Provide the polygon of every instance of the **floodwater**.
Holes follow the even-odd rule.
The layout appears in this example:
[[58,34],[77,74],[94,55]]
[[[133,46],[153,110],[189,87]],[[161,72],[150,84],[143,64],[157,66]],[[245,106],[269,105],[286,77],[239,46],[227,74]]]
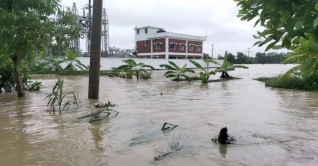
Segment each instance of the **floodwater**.
[[[318,165],[318,93],[268,88],[261,82],[252,80],[252,78],[277,75],[288,70],[293,65],[249,65],[250,70],[239,69],[229,74],[243,79],[233,81],[212,83],[202,86],[200,82],[173,82],[163,76],[164,71],[155,71],[152,80],[128,80],[117,78],[101,77],[100,83],[100,99],[93,101],[87,100],[88,76],[72,76],[62,77],[65,81],[65,92],[78,92],[82,101],[79,107],[72,108],[64,112],[54,114],[47,111],[45,96],[49,94],[56,80],[56,76],[34,76],[35,80],[43,82],[43,86],[40,92],[28,92],[25,99],[18,99],[15,94],[0,94],[0,166],[28,165],[57,166],[86,166],[90,165],[131,166],[163,165],[171,166],[246,165],[250,166],[275,165],[283,166],[308,165]],[[117,116],[113,114],[101,121],[89,123],[85,120],[77,120],[77,118],[95,110],[93,103],[110,101],[118,105],[114,109],[120,112]],[[212,142],[211,138],[216,137],[220,129],[227,126],[230,134],[235,136],[237,140],[235,144],[227,145],[222,145]],[[169,132],[162,132],[161,127],[165,121],[179,126]],[[156,156],[160,160],[153,160]]]

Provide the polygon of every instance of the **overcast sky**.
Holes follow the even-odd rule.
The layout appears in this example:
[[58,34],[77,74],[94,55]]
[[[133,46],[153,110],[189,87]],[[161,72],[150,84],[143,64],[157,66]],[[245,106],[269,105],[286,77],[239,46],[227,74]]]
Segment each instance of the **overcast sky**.
[[[132,49],[134,46],[134,33],[133,28],[136,26],[152,26],[161,27],[168,31],[193,35],[203,36],[207,36],[207,40],[204,44],[204,52],[211,55],[212,43],[214,46],[214,57],[220,54],[223,55],[226,49],[227,50],[232,53],[241,52],[247,53],[249,47],[251,47],[251,51],[250,55],[254,56],[256,52],[264,52],[265,48],[253,47],[251,46],[257,41],[251,36],[263,28],[259,27],[254,28],[254,21],[248,22],[241,21],[236,17],[239,9],[233,0],[104,0],[103,3],[104,8],[106,8],[110,24],[110,46],[126,49]],[[62,5],[71,7],[74,1],[76,3],[80,13],[82,13],[82,9],[88,2],[88,0],[62,0]],[[278,53],[283,51],[274,51]],[[83,45],[81,49],[85,49]]]

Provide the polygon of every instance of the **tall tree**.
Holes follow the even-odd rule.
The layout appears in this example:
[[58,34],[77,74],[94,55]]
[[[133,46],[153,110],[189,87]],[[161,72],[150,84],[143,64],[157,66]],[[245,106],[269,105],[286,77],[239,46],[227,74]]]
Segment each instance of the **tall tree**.
[[302,73],[309,74],[318,70],[318,4],[317,0],[234,0],[241,9],[240,10],[238,16],[241,20],[250,21],[256,18],[257,19],[255,26],[259,24],[266,29],[258,33],[254,37],[261,40],[255,43],[255,45],[262,46],[268,44],[266,51],[272,48],[283,48],[292,49],[293,53],[286,54],[289,58],[284,62],[287,63],[295,61],[300,62],[300,67],[294,69],[301,69]]
[[[59,4],[60,0],[27,0],[29,1],[22,0],[1,0],[0,7],[0,54],[2,54],[4,58],[8,58],[13,62],[15,77],[16,77],[18,97],[24,97],[24,92],[22,82],[22,65],[31,61],[42,51],[45,51],[47,47],[51,44],[67,47],[70,45],[70,40],[79,37],[79,28],[75,27],[76,19],[69,9],[64,11]],[[58,19],[53,18],[57,13]]]

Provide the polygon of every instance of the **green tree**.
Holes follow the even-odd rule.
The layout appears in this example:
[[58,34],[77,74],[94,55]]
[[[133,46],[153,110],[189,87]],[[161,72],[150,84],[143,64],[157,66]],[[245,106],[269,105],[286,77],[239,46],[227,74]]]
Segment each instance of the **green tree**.
[[236,58],[236,64],[247,64],[248,62],[248,58],[244,53],[240,52],[238,52]]
[[[10,59],[13,63],[16,82],[16,88],[18,93],[18,97],[24,96],[24,93],[22,79],[23,65],[35,60],[33,59],[47,48],[51,44],[67,47],[70,45],[70,40],[79,37],[79,29],[74,26],[76,23],[74,15],[72,15],[70,10],[62,10],[59,4],[60,0],[38,0],[24,1],[2,0],[0,4],[0,54],[4,55],[4,59]],[[59,14],[59,19],[53,19],[55,14]]]
[[[236,59],[234,55],[231,53],[226,54],[229,56],[227,58],[228,62],[232,63],[236,63]],[[223,58],[224,60],[224,57]]]
[[301,63],[299,67],[294,69],[300,69],[304,76],[305,75],[316,73],[318,69],[318,42],[318,4],[317,0],[234,0],[241,9],[240,10],[238,16],[241,20],[250,21],[257,18],[255,26],[259,24],[266,29],[258,33],[253,37],[260,40],[254,44],[260,46],[268,44],[266,51],[272,48],[285,48],[293,50],[293,52],[286,55],[289,58],[284,61],[284,63],[296,62]]
[[267,59],[266,53],[262,53],[258,52],[256,54],[256,60],[260,63],[264,64],[268,62]]

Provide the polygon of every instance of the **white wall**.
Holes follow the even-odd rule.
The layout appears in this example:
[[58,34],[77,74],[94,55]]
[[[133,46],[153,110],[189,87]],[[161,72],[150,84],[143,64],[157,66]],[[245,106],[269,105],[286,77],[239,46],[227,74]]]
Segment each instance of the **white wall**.
[[[153,66],[156,69],[164,69],[158,66],[161,64],[168,64],[168,61],[172,61],[181,67],[186,64],[187,64],[187,68],[197,68],[191,63],[190,63],[188,59],[133,59],[138,63],[142,63]],[[111,68],[116,67],[118,67],[124,64],[122,61],[126,58],[101,58],[101,70],[111,70]],[[84,65],[89,65],[90,59],[89,57],[78,57],[77,59],[81,61]],[[202,66],[206,67],[206,63],[204,63],[203,59],[192,59],[195,61],[202,65]],[[215,67],[218,66],[211,63],[208,65],[211,67]],[[218,61],[216,62],[223,63],[223,60],[215,60]],[[63,67],[65,67],[64,64]]]
[[135,41],[139,41],[148,40],[149,37],[147,37],[151,34],[156,34],[159,29],[158,28],[146,27],[148,28],[148,32],[146,35],[145,30],[145,28],[143,28],[139,29],[139,34],[137,34],[137,30],[135,30]]

